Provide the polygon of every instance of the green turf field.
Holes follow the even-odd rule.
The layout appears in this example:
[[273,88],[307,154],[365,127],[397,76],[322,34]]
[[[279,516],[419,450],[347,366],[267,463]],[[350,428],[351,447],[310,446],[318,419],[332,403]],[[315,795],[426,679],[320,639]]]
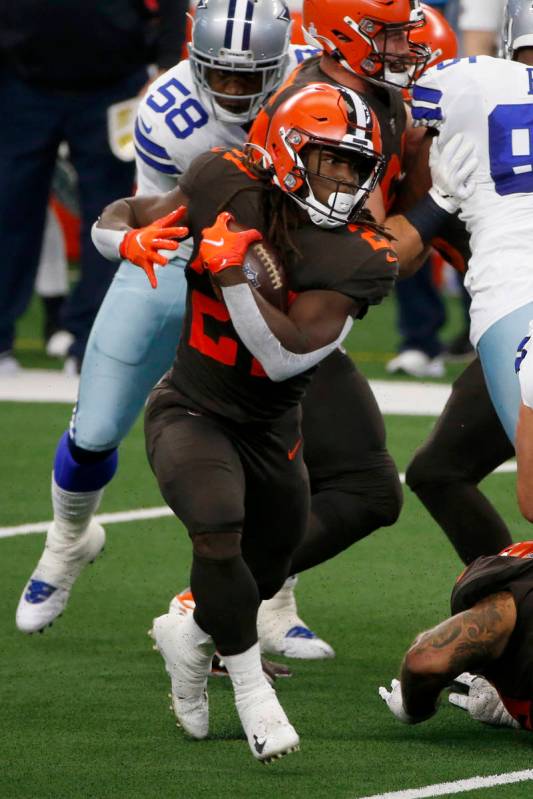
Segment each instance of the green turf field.
[[[0,799],[204,799],[310,799],[350,799],[443,782],[530,768],[532,739],[526,734],[480,726],[457,710],[443,706],[437,718],[411,729],[395,721],[377,695],[377,688],[395,676],[403,651],[418,631],[447,615],[450,587],[461,566],[449,544],[414,497],[407,493],[403,514],[395,528],[379,531],[341,556],[301,577],[297,595],[302,617],[336,648],[337,659],[327,662],[292,662],[294,677],[278,684],[281,701],[301,737],[302,751],[268,767],[254,761],[243,738],[227,680],[218,678],[210,682],[212,737],[204,742],[187,741],[175,726],[167,698],[169,683],[159,655],[152,651],[146,632],[153,616],[164,611],[173,592],[187,585],[190,547],[181,526],[172,518],[108,525],[108,544],[102,557],[81,576],[66,613],[43,635],[23,636],[14,628],[14,611],[23,586],[41,551],[44,536],[38,534],[0,539],[0,574],[3,600],[0,606]],[[3,437],[1,527],[48,519],[51,458],[56,439],[65,427],[69,412],[67,405],[0,403]],[[145,460],[141,424],[137,425],[122,449],[120,472],[108,490],[102,510],[106,512],[162,505],[162,501]],[[391,450],[402,471],[416,445],[424,439],[434,421],[425,417],[386,417]],[[510,523],[516,539],[531,537],[527,523],[520,519],[515,504],[513,474],[502,474],[487,479],[486,490]],[[361,326],[366,338],[358,351],[373,353],[375,369],[391,335],[391,310]],[[531,782],[461,793],[480,799],[522,799],[532,794]],[[27,341],[36,326],[28,319]]]

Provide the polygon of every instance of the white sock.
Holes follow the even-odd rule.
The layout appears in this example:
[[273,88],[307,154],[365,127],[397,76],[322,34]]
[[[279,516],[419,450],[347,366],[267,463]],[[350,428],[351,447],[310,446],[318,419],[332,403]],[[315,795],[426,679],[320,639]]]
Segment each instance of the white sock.
[[224,654],[223,659],[231,679],[234,690],[236,702],[245,702],[250,698],[252,694],[256,695],[258,690],[262,692],[266,690],[269,693],[273,690],[266,679],[262,667],[259,643],[258,642],[241,654],[228,656]]
[[52,472],[52,501],[54,513],[54,524],[56,531],[62,538],[74,540],[80,537],[85,531],[99,506],[104,492],[103,488],[95,491],[85,492],[68,492],[58,486]]

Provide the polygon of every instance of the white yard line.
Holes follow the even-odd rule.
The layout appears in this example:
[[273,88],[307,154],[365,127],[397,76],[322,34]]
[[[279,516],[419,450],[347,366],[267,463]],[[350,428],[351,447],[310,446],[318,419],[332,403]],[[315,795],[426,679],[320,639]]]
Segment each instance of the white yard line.
[[[386,414],[397,414],[435,416],[439,415],[451,391],[451,385],[420,381],[390,380],[375,380],[370,383],[382,412]],[[12,376],[3,375],[0,384],[0,401],[23,402],[65,403],[73,405],[77,397],[78,377],[68,377],[59,370],[24,369]]]
[[[96,515],[95,519],[103,524],[121,523],[142,520],[152,519],[173,516],[173,513],[169,507],[165,506],[144,508],[128,511],[122,511]],[[15,526],[5,527],[0,527],[0,538],[8,538],[23,535],[46,532],[52,521],[45,521]]]
[[362,797],[358,799],[423,799],[440,796],[444,796],[477,790],[483,788],[490,788],[496,786],[529,781],[533,781],[533,768],[528,770],[518,771],[484,777],[477,776],[473,778],[429,785],[424,787],[377,794],[370,796]]
[[[142,520],[153,519],[172,516],[172,511],[166,506],[157,506],[159,507],[143,508],[127,511],[122,511],[97,515],[95,519],[104,524],[121,523]],[[24,535],[46,532],[51,521],[45,521],[13,526],[0,527],[0,539]],[[512,473],[516,471],[516,461],[510,461],[505,463],[496,470],[497,473]],[[405,474],[400,472],[400,481],[405,484]]]

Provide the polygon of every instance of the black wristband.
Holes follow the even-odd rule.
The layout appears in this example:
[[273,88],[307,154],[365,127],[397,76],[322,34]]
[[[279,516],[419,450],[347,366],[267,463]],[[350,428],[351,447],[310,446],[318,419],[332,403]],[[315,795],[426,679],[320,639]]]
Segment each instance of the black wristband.
[[455,215],[445,210],[436,203],[428,192],[413,208],[403,214],[412,226],[417,230],[424,245],[428,243],[436,236],[440,233],[444,225],[452,219]]

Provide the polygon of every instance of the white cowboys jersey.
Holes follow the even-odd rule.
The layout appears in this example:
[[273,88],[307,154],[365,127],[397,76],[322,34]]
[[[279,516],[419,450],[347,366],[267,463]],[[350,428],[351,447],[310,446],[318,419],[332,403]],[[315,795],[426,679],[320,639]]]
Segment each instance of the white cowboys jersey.
[[471,313],[471,341],[476,346],[483,333],[497,321],[521,306],[533,301],[533,67],[486,56],[479,56],[441,63],[423,76],[413,90],[413,119],[439,129],[439,143],[444,144],[459,131],[475,142],[479,163],[475,175],[475,193],[462,206],[461,215],[471,235],[472,256],[464,283],[472,298]]
[[[139,106],[134,131],[137,174],[137,194],[155,194],[167,192],[175,187],[179,175],[185,171],[196,156],[215,147],[241,147],[246,138],[246,131],[239,125],[220,122],[215,118],[209,103],[198,91],[191,74],[190,61],[183,60],[154,81]],[[305,45],[290,45],[288,62],[282,83],[299,63],[319,52],[316,48]],[[191,251],[189,243],[182,242],[178,257],[189,258]]]
[[[186,58],[153,82],[138,108],[134,134],[138,180],[138,193],[147,194],[160,193],[174,188],[178,176],[185,171],[196,156],[216,146],[241,146],[247,135],[241,125],[219,122],[214,118],[210,104],[199,92],[192,78],[190,63]],[[288,63],[282,82],[286,79],[296,66],[320,51],[308,45],[290,45]]]

